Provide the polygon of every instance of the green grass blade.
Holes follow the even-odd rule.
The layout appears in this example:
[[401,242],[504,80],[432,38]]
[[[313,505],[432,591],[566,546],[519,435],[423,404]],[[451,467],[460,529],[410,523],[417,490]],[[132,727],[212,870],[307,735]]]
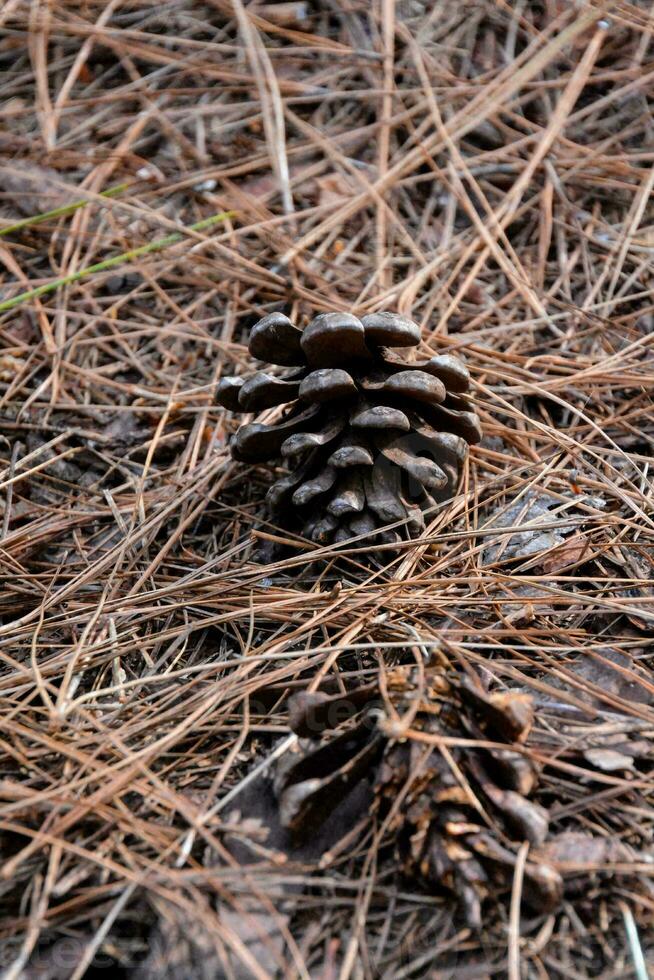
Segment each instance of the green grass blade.
[[[92,202],[83,199],[42,213],[22,219],[10,225],[4,227],[0,229],[0,237],[19,231],[25,228],[33,226],[49,220],[70,214]],[[108,198],[116,196],[129,187],[129,183],[122,183],[109,188],[105,191],[101,192],[99,196]]]
[[0,303],[0,313],[14,308],[25,302],[52,292],[61,287],[82,280],[96,273],[120,266],[144,255],[160,251],[173,244],[183,239],[187,232],[203,230],[221,222],[236,215],[235,211],[219,212],[189,226],[182,232],[174,232],[162,238],[138,247],[79,270],[75,272],[21,293]]

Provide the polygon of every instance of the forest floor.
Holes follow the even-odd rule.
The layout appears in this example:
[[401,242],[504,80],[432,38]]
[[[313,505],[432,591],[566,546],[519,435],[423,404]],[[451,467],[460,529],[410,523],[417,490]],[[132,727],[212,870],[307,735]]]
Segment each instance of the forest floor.
[[[0,523],[0,972],[4,980],[109,976],[191,978],[616,977],[643,980],[654,962],[654,516],[652,483],[654,351],[654,14],[650,0],[458,0],[294,0],[282,3],[217,0],[6,0],[0,8]],[[319,311],[402,311],[422,326],[422,352],[465,356],[485,437],[471,452],[456,497],[433,513],[424,535],[391,552],[374,538],[320,547],[289,536],[268,519],[263,503],[271,471],[232,462],[228,444],[237,423],[214,400],[220,376],[249,373],[248,331],[263,314],[280,310],[303,326]],[[296,737],[298,700],[288,696],[308,691],[343,700],[363,684],[380,693],[384,762],[367,754],[355,780],[348,756],[324,763],[334,743]],[[304,759],[309,804],[300,845],[284,831],[272,776],[291,759]],[[515,776],[513,795],[479,775],[490,762]],[[441,816],[432,864],[410,856]],[[509,749],[493,731],[524,710]],[[261,544],[288,539],[275,561],[262,560]],[[419,727],[412,690],[439,729]],[[446,786],[450,795],[440,810],[424,798]],[[361,735],[357,712],[342,723],[352,739]]]

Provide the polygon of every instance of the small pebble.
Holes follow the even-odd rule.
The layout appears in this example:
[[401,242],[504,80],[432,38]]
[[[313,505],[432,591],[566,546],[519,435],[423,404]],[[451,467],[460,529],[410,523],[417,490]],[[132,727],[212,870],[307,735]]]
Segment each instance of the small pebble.
[[194,185],[193,186],[194,191],[199,193],[204,192],[210,192],[215,190],[217,186],[217,180],[213,178],[209,178]]

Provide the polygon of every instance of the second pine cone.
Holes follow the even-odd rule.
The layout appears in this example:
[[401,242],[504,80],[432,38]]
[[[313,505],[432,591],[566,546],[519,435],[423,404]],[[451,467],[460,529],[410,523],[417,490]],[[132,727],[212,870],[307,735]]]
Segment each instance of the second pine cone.
[[305,537],[320,543],[344,540],[396,522],[404,522],[385,536],[385,540],[418,535],[425,528],[424,511],[437,501],[449,498],[456,488],[460,466],[470,445],[481,438],[480,424],[469,399],[469,373],[461,360],[447,353],[419,362],[400,355],[392,349],[416,347],[420,340],[420,327],[405,316],[389,312],[372,313],[360,319],[349,313],[332,312],[317,315],[302,332],[283,313],[270,313],[252,329],[248,350],[256,359],[295,369],[283,377],[260,371],[248,379],[226,378],[218,385],[217,402],[235,412],[255,413],[285,404],[282,419],[271,424],[255,422],[240,426],[231,448],[236,460],[255,463],[283,458],[289,471],[268,490],[267,502],[276,521],[290,529],[298,527]]

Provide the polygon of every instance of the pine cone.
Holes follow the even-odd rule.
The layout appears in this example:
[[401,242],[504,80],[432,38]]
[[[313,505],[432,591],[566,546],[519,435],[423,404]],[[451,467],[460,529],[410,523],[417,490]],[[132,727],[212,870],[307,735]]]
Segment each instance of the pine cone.
[[280,421],[269,424],[254,422],[240,426],[231,449],[236,460],[255,463],[283,458],[291,471],[270,488],[267,499],[270,511],[289,527],[298,519],[303,536],[320,543],[343,540],[402,520],[410,537],[424,530],[424,511],[436,501],[452,496],[469,445],[481,438],[480,424],[468,398],[469,374],[461,360],[447,353],[419,363],[402,358],[388,349],[416,347],[420,339],[420,327],[402,315],[382,311],[359,319],[351,314],[334,312],[317,315],[302,332],[282,313],[267,314],[252,330],[248,350],[257,359],[297,369],[284,378],[261,372],[248,379],[228,378],[219,383],[217,402],[235,412],[254,412],[288,404]]
[[[387,673],[384,694],[376,683],[330,696],[320,692],[295,694],[289,701],[289,725],[299,738],[294,754],[289,752],[278,767],[275,781],[281,821],[294,835],[311,834],[330,818],[331,809],[366,776],[373,783],[380,817],[384,818],[387,833],[395,838],[400,867],[409,878],[421,881],[429,888],[446,888],[458,896],[471,926],[480,927],[482,902],[499,888],[510,888],[520,842],[529,841],[533,848],[524,870],[524,898],[541,912],[554,908],[561,899],[563,883],[555,867],[539,853],[548,834],[548,813],[529,798],[536,787],[538,774],[528,757],[518,751],[528,737],[535,710],[530,696],[519,692],[486,692],[480,682],[462,676],[450,678],[441,669],[427,669],[423,682],[415,670],[399,669]],[[400,720],[410,718],[408,738],[402,723],[398,732],[385,710],[389,701]],[[480,748],[479,742],[497,743],[495,748]]]

